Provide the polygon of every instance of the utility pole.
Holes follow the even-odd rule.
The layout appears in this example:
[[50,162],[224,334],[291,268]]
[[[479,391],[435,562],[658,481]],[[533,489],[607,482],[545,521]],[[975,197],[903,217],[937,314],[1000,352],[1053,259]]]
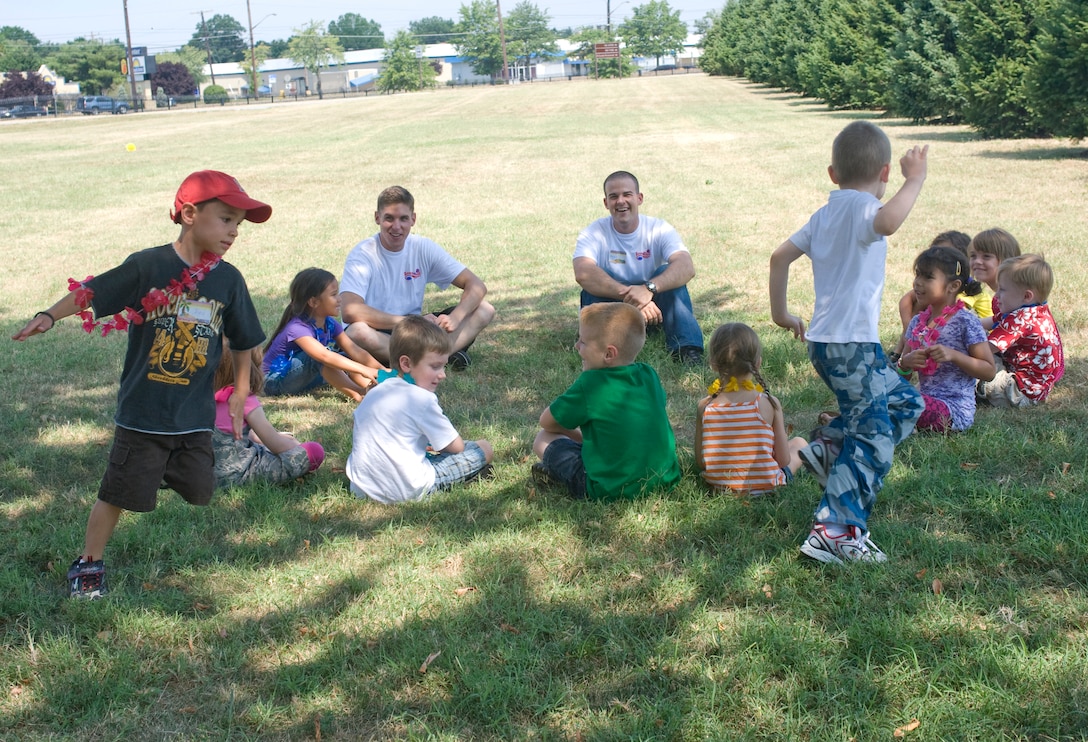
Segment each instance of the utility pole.
[[508,82],[508,68],[506,43],[504,31],[503,19],[501,9],[501,4],[500,0],[496,0],[496,5],[497,9],[501,44],[503,59],[503,64],[502,77],[504,81]]
[[[206,11],[202,10],[198,12],[201,18],[201,27],[206,49],[207,61],[211,77],[212,85],[216,85],[214,74],[212,53],[211,51],[209,39],[206,28],[206,24],[204,14]],[[196,14],[197,12],[192,13]]]
[[126,54],[133,110],[139,111],[139,106],[135,81],[135,75],[133,63],[132,46],[128,10],[128,0],[123,0],[126,31]]
[[251,64],[250,94],[255,98],[257,97],[257,68],[255,56],[252,15],[250,5],[250,0],[246,0],[250,42]]

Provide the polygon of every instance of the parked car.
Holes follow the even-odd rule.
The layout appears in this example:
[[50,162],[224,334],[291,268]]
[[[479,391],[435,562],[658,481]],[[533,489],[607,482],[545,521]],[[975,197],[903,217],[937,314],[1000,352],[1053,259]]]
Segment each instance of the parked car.
[[115,99],[108,96],[83,96],[77,100],[77,110],[87,115],[97,115],[103,112],[108,112],[114,114],[123,114],[128,112],[130,105],[128,101]]
[[12,116],[10,108],[4,107],[0,107],[0,118],[11,118]]
[[17,105],[11,108],[10,113],[10,117],[16,118],[33,117],[46,116],[48,113],[47,108],[43,107],[23,104],[25,105]]

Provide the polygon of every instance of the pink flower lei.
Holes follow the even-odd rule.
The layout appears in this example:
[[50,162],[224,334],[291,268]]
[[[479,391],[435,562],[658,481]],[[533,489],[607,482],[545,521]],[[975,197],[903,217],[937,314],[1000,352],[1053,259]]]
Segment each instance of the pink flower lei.
[[141,308],[125,307],[123,311],[114,315],[108,320],[95,320],[93,314],[88,308],[94,296],[94,291],[85,285],[94,278],[90,275],[81,282],[68,278],[68,289],[75,294],[75,303],[81,309],[77,313],[81,320],[84,331],[90,334],[100,327],[103,338],[114,330],[122,332],[127,330],[130,325],[141,325],[144,321],[144,315],[168,304],[171,300],[195,289],[197,284],[220,262],[222,257],[206,251],[197,263],[184,269],[178,279],[172,279],[164,289],[153,288],[141,300]]
[[[932,313],[932,306],[927,307],[919,316],[914,330],[908,338],[906,343],[908,350],[913,351],[925,347],[931,347],[938,344],[941,329],[945,326],[950,318],[959,311],[965,308],[963,300],[957,300],[956,303],[945,307],[937,319],[930,326],[930,320]],[[931,358],[927,358],[925,366],[918,372],[921,374],[930,375],[936,372],[938,364]]]

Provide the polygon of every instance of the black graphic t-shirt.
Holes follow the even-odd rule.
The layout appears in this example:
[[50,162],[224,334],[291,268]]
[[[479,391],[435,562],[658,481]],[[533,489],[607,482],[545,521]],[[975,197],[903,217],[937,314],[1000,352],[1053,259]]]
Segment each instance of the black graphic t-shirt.
[[124,428],[156,434],[178,434],[214,429],[215,414],[213,379],[222,351],[221,337],[225,335],[234,349],[250,349],[264,341],[264,334],[244,280],[237,268],[221,260],[192,290],[170,300],[166,305],[143,313],[141,301],[153,289],[163,290],[188,267],[170,244],[133,253],[119,266],[93,278],[87,285],[94,293],[92,304],[96,317],[110,316],[129,307],[142,310],[145,322],[128,326],[128,346],[120,381],[115,423]]

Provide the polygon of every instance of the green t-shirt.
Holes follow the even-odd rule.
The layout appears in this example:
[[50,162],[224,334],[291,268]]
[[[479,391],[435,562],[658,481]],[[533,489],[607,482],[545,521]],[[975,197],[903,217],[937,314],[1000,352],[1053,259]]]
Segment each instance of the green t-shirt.
[[665,393],[656,371],[644,362],[618,367],[583,371],[570,388],[550,405],[550,412],[559,425],[569,429],[580,428],[583,436],[582,456],[587,478],[587,497],[595,500],[632,499],[658,488],[671,489],[680,480],[681,474],[675,448],[675,439],[667,416]]

